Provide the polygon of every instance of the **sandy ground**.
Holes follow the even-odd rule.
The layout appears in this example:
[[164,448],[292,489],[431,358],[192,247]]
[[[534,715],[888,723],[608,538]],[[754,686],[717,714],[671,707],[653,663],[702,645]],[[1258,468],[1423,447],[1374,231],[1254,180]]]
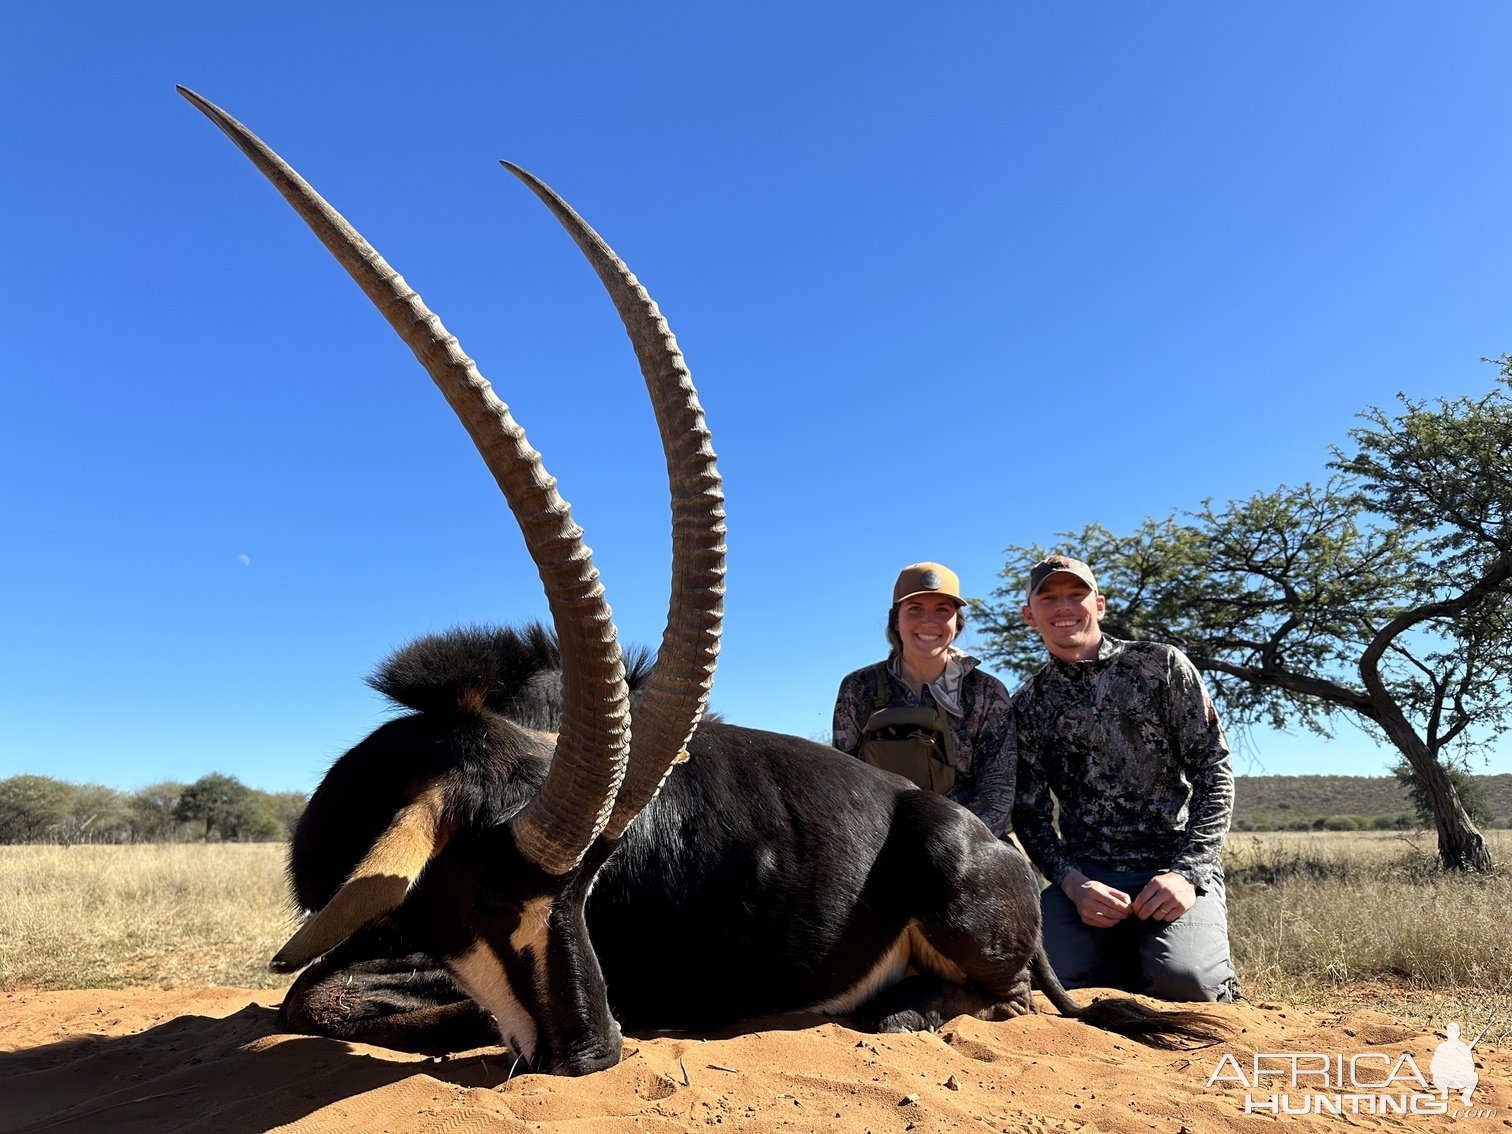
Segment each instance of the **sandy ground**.
[[[1277,1117],[1244,1113],[1246,1093],[1266,1103],[1279,1091],[1298,1109],[1318,1090],[1282,1078],[1247,1092],[1237,1073],[1252,1077],[1254,1054],[1337,1053],[1347,1082],[1350,1055],[1382,1052],[1357,1063],[1359,1081],[1384,1078],[1405,1051],[1430,1083],[1432,1057],[1444,1036],[1420,1032],[1371,1012],[1340,1014],[1261,1003],[1216,1010],[1233,1028],[1232,1042],[1185,1054],[1156,1051],[1061,1018],[1041,1003],[1042,1015],[998,1023],[958,1019],[936,1034],[870,1036],[828,1022],[757,1031],[715,1040],[660,1036],[627,1039],[625,1057],[616,1068],[579,1079],[515,1075],[504,1052],[488,1048],[439,1060],[335,1041],[278,1034],[273,1013],[279,994],[224,988],[190,991],[125,990],[11,993],[0,1000],[0,1131],[211,1131],[220,1134],[260,1131],[636,1131],[699,1131],[717,1127],[747,1131],[1162,1131],[1178,1134],[1272,1129]],[[1373,1114],[1281,1116],[1279,1122],[1304,1128],[1486,1131],[1512,1128],[1512,1047],[1475,1049],[1478,1080],[1468,1116]],[[1224,1081],[1206,1085],[1225,1054],[1235,1056]],[[1399,1077],[1388,1093],[1412,1096],[1417,1084]],[[1329,1072],[1328,1098],[1339,1089],[1337,1064]]]

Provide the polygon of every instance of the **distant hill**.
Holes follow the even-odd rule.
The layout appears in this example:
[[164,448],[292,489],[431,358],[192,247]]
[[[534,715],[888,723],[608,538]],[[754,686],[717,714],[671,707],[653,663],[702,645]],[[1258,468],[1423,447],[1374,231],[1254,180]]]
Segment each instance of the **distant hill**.
[[[1417,825],[1410,800],[1398,781],[1392,776],[1346,776],[1324,775],[1294,776],[1236,776],[1236,804],[1234,826],[1236,830],[1335,829],[1411,827]],[[1482,787],[1493,820],[1487,826],[1512,828],[1512,774],[1474,776]]]

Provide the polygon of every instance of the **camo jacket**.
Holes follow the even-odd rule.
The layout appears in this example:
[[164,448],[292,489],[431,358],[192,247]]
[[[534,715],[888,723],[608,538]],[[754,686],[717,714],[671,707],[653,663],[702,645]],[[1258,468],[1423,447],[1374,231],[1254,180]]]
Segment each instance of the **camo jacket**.
[[[1013,823],[1018,838],[1041,872],[1055,884],[1084,864],[1122,870],[1169,869],[1182,874],[1201,890],[1221,874],[1220,853],[1233,811],[1233,782],[1227,742],[1199,673],[1187,657],[1174,647],[1150,642],[1126,642],[1104,635],[1095,660],[1072,663],[1053,658],[1013,695],[1019,761]],[[1058,836],[1052,822],[1052,791],[1060,804]]]
[[[960,695],[962,716],[948,715],[951,724],[957,777],[948,797],[975,813],[997,837],[1003,836],[1013,809],[1017,763],[1010,698],[1002,682],[977,668],[977,659],[960,654],[963,671]],[[863,726],[872,713],[877,694],[877,672],[875,663],[846,675],[840,686],[833,715],[833,747],[859,758]],[[890,691],[886,707],[919,707],[927,704],[895,674],[892,660],[886,667]]]

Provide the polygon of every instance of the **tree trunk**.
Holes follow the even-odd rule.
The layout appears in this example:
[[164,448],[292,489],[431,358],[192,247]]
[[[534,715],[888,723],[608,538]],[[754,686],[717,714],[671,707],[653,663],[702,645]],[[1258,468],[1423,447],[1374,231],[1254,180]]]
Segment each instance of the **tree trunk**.
[[1446,870],[1474,871],[1489,873],[1492,868],[1492,860],[1484,838],[1464,808],[1452,783],[1437,760],[1429,759],[1426,768],[1414,765],[1423,783],[1427,786],[1434,814],[1438,840],[1438,850],[1441,863]]
[[1379,662],[1395,636],[1411,628],[1432,607],[1422,607],[1401,615],[1376,636],[1360,660],[1360,671],[1373,711],[1373,718],[1411,765],[1428,794],[1436,825],[1440,863],[1445,870],[1491,872],[1492,860],[1484,839],[1465,809],[1452,782],[1437,758],[1407,720],[1400,705],[1393,699],[1380,675]]
[[1412,766],[1427,791],[1434,816],[1438,840],[1438,853],[1441,864],[1445,870],[1491,872],[1492,860],[1484,838],[1466,811],[1451,780],[1438,760],[1434,758],[1399,713],[1383,714],[1382,723],[1390,738]]

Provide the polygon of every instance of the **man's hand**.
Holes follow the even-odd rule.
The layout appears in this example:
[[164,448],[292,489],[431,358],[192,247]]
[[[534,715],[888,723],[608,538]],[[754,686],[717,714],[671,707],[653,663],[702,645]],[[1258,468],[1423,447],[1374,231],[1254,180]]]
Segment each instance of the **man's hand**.
[[1132,907],[1131,899],[1127,894],[1103,883],[1089,879],[1079,871],[1073,870],[1063,878],[1060,887],[1075,906],[1083,923],[1093,928],[1107,928],[1123,920],[1130,914]]
[[1195,886],[1181,874],[1167,871],[1155,875],[1134,900],[1130,911],[1141,919],[1173,922],[1194,906],[1196,899]]

